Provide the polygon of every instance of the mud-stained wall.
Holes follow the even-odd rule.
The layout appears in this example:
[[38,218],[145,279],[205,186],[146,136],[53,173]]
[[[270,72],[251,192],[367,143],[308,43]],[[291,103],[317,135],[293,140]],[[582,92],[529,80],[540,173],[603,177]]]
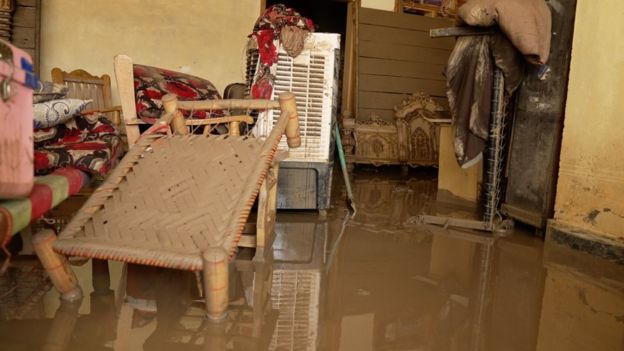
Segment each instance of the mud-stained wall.
[[614,238],[624,239],[624,157],[622,153],[624,149],[624,117],[624,41],[615,38],[614,33],[624,33],[624,22],[622,18],[624,3],[618,0],[579,0],[577,6],[566,112],[563,135],[555,214],[556,220]]
[[[41,70],[43,79],[49,79],[51,69],[56,66],[66,70],[81,68],[98,75],[108,73],[113,77],[113,56],[122,53],[129,55],[137,62],[189,73],[211,80],[220,91],[229,83],[243,81],[246,38],[260,12],[260,0],[212,0],[208,1],[188,0],[88,0],[55,0],[42,2],[42,34]],[[118,100],[113,86],[114,100]]]

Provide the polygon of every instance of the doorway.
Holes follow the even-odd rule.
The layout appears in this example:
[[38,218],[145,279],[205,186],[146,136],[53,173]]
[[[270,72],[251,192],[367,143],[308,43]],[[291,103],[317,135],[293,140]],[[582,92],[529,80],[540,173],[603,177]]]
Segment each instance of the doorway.
[[317,0],[313,1],[305,0],[266,0],[266,8],[276,4],[282,4],[294,9],[303,16],[310,19],[315,23],[315,32],[336,33],[341,34],[341,47],[344,47],[346,28],[347,8],[348,2],[345,0]]
[[[265,8],[278,4],[282,4],[297,11],[303,16],[312,20],[315,27],[315,32],[326,33],[335,33],[340,34],[340,60],[339,65],[340,69],[338,81],[338,86],[342,87],[343,83],[346,49],[346,39],[348,11],[348,1],[346,0],[266,0]],[[336,106],[337,111],[342,111],[342,89],[339,89],[338,107]]]

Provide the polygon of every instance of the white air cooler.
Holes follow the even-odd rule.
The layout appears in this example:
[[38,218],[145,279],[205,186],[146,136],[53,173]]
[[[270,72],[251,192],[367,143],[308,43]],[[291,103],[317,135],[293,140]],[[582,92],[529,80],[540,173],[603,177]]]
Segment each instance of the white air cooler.
[[[312,209],[325,210],[329,208],[333,162],[334,140],[332,136],[332,127],[336,117],[338,97],[338,81],[340,64],[340,35],[329,33],[312,33],[306,39],[304,49],[298,57],[292,58],[280,47],[278,63],[272,68],[276,78],[272,98],[276,99],[281,92],[290,91],[296,95],[302,143],[299,148],[289,150],[289,157],[280,164],[277,207],[281,209]],[[255,129],[256,136],[266,136],[279,117],[279,111],[271,110],[260,114]],[[258,49],[250,49],[247,55],[247,83],[250,88],[258,64]],[[280,148],[287,149],[285,136],[280,143]]]

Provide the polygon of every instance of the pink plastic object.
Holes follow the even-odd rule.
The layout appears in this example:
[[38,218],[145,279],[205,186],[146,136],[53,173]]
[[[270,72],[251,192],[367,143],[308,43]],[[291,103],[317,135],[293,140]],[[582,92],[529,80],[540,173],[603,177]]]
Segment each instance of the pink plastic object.
[[33,89],[38,85],[38,79],[34,75],[31,57],[25,52],[0,39],[0,198],[15,198],[28,196],[33,186],[34,175],[33,160],[33,116],[32,99]]

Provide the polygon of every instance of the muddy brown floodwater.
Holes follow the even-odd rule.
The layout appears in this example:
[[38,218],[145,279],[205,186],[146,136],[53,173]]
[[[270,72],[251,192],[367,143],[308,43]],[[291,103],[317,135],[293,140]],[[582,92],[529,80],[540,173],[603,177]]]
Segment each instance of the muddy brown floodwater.
[[411,217],[435,208],[436,186],[435,176],[422,174],[405,179],[390,173],[356,173],[354,185],[359,214],[350,220],[346,215],[339,178],[333,207],[325,220],[310,212],[279,212],[273,258],[264,263],[242,260],[232,264],[230,308],[226,323],[215,325],[206,321],[197,278],[193,273],[131,266],[110,262],[107,269],[100,261],[75,268],[86,294],[79,303],[61,303],[33,255],[15,258],[8,272],[0,278],[0,350],[339,350],[343,351],[392,350],[624,350],[624,267],[559,245],[546,243],[521,229],[506,237],[495,237],[482,233],[407,225]]

